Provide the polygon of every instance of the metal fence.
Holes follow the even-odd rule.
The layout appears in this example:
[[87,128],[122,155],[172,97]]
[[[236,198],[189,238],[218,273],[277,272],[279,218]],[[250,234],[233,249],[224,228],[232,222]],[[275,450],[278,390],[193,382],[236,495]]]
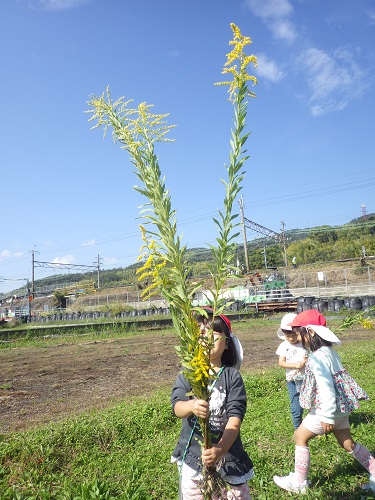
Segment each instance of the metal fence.
[[325,287],[345,286],[348,289],[353,286],[358,285],[368,285],[375,284],[375,272],[373,268],[369,266],[343,269],[326,270],[311,272],[304,272],[303,269],[285,273],[285,279],[289,288]]
[[[339,269],[325,271],[305,272],[302,268],[280,273],[286,282],[286,287],[293,297],[303,296],[328,297],[344,297],[368,295],[375,295],[375,272],[372,267],[367,266],[355,268]],[[100,291],[90,295],[81,295],[77,297],[68,297],[66,306],[68,310],[81,311],[96,311],[106,309],[114,306],[118,308],[125,307],[137,309],[164,308],[169,306],[160,294],[145,301],[141,298],[141,291],[117,291],[113,293],[100,293]],[[255,293],[263,287],[259,284],[255,289],[246,278],[231,279],[227,286],[243,287],[251,293]],[[241,299],[241,296],[232,297]]]
[[143,300],[140,292],[131,292],[125,291],[111,294],[106,293],[102,294],[98,292],[94,295],[86,296],[81,296],[77,298],[73,298],[69,297],[67,300],[66,307],[75,309],[89,310],[101,309],[106,306],[110,307],[110,304],[116,304],[119,306],[125,306],[137,309],[148,309],[152,307],[161,308],[166,308],[168,305],[161,295],[155,296],[151,299]]

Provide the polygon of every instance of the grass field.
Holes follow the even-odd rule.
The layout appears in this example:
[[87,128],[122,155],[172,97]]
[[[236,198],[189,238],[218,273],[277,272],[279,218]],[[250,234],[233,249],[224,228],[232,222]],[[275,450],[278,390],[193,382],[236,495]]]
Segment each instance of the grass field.
[[[170,457],[179,433],[181,422],[172,415],[169,400],[169,390],[156,392],[150,399],[138,398],[100,412],[95,412],[31,431],[0,435],[0,499],[38,499],[75,500],[104,499],[141,500],[151,499],[170,500],[177,498],[178,476],[176,467],[170,464]],[[294,443],[292,438],[293,430],[289,413],[284,371],[278,368],[272,368],[256,374],[244,376],[249,402],[248,411],[242,426],[242,438],[246,448],[254,463],[256,476],[250,483],[253,499],[266,500],[289,498],[293,495],[278,489],[272,482],[273,474],[286,474],[293,470]],[[368,476],[360,465],[338,446],[332,435],[325,438],[317,438],[311,442],[310,490],[304,499],[363,499],[375,497],[361,492],[360,485],[367,481]],[[361,408],[351,416],[353,438],[375,453],[375,341],[359,341],[338,348],[343,364],[373,399],[361,403]]]

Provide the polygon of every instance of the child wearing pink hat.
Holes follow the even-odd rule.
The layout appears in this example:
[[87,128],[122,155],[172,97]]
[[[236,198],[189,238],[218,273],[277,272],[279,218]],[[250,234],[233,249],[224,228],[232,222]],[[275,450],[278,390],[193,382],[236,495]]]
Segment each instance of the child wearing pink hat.
[[301,344],[298,333],[292,331],[292,327],[288,325],[297,315],[293,313],[288,313],[283,316],[277,332],[277,336],[284,341],[278,347],[276,353],[279,357],[278,363],[280,367],[285,368],[287,386],[290,402],[290,408],[294,429],[297,429],[302,422],[303,413],[303,409],[300,405],[299,398],[301,385],[304,377],[305,367],[308,352]]
[[288,491],[304,494],[308,488],[307,478],[310,465],[310,453],[308,445],[309,441],[318,435],[322,435],[332,432],[340,445],[359,462],[370,474],[370,483],[361,487],[375,492],[375,459],[364,446],[354,441],[351,435],[348,417],[352,411],[359,407],[359,399],[370,399],[344,368],[337,353],[332,346],[342,343],[326,325],[326,318],[316,310],[309,310],[298,314],[289,324],[294,332],[298,332],[303,346],[311,350],[305,370],[305,377],[301,388],[300,399],[301,406],[309,410],[309,414],[305,417],[300,426],[295,432],[295,470],[287,476],[274,476],[273,480],[281,488]]

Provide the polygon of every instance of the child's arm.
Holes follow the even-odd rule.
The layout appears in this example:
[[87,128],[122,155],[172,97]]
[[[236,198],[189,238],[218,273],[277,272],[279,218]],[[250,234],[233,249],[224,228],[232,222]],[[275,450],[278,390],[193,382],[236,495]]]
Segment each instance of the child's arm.
[[207,418],[209,414],[209,406],[207,402],[203,400],[191,397],[191,385],[181,372],[177,377],[172,392],[171,397],[172,409],[177,418],[188,418],[193,414],[201,418]]
[[209,413],[209,405],[207,401],[202,400],[194,398],[196,399],[191,399],[187,401],[177,401],[174,407],[174,411],[175,415],[179,418],[187,418],[193,414],[200,418],[204,419],[208,417]]
[[214,466],[219,459],[228,451],[233,444],[236,439],[238,435],[240,430],[241,422],[240,418],[236,417],[229,417],[227,424],[225,428],[222,436],[220,440],[217,444],[213,444],[211,448],[207,449],[203,449],[202,454],[202,460],[204,464],[208,467]]
[[279,366],[284,368],[299,369],[303,368],[306,363],[307,359],[307,358],[302,359],[304,360],[297,361],[293,363],[286,362],[286,357],[284,356],[279,356],[279,360],[278,362]]

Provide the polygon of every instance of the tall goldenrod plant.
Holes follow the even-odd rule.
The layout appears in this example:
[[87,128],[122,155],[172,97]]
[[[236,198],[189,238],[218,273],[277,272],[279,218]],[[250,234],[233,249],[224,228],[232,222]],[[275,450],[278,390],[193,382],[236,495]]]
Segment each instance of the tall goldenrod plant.
[[[91,96],[89,103],[91,116],[90,121],[96,122],[93,128],[104,127],[104,136],[110,128],[114,141],[119,143],[128,152],[140,184],[134,187],[147,201],[140,213],[143,222],[141,229],[143,244],[140,258],[144,261],[139,273],[142,280],[147,279],[149,285],[143,294],[148,297],[159,290],[168,303],[175,330],[179,340],[177,350],[186,378],[190,381],[193,393],[197,398],[207,400],[209,396],[208,385],[215,375],[210,368],[210,351],[213,345],[212,331],[207,341],[203,341],[194,314],[199,309],[192,306],[194,295],[203,286],[201,282],[195,283],[188,279],[188,267],[186,249],[177,233],[176,211],[172,207],[171,198],[162,175],[154,148],[155,143],[168,140],[167,135],[173,127],[166,124],[167,115],[158,115],[151,112],[151,105],[142,102],[136,109],[131,107],[132,101],[121,98],[112,102],[108,87],[101,96]],[[229,98],[234,108],[233,127],[231,131],[229,164],[226,168],[228,178],[222,181],[225,187],[224,207],[214,219],[219,235],[211,248],[213,262],[209,269],[212,279],[212,306],[214,315],[220,314],[225,308],[221,293],[232,270],[235,256],[235,240],[239,223],[233,213],[233,205],[241,189],[245,173],[244,164],[247,158],[244,146],[249,134],[245,132],[248,98],[256,96],[249,88],[249,82],[256,85],[257,79],[247,73],[249,63],[256,65],[255,55],[246,55],[245,47],[251,43],[250,37],[244,37],[236,25],[232,24],[233,38],[229,43],[233,46],[224,65],[223,74],[232,75],[230,81],[220,82],[215,85],[229,85]],[[207,421],[200,422],[206,447],[211,446]],[[206,499],[210,499],[215,488],[215,481],[207,480],[204,495]]]

